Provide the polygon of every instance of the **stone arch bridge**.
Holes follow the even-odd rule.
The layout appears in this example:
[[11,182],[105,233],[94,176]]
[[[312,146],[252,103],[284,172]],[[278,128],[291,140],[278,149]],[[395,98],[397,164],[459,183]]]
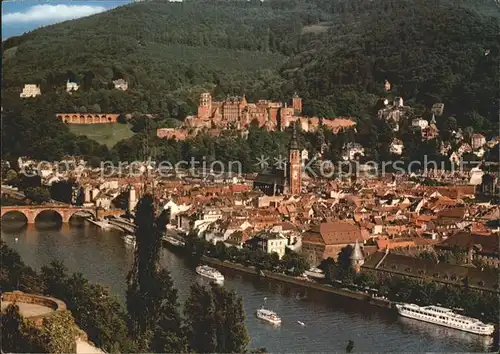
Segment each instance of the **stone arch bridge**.
[[1,206],[1,217],[2,217],[9,212],[18,212],[22,214],[26,217],[28,224],[34,224],[37,216],[42,212],[47,211],[53,211],[60,215],[63,223],[67,223],[74,214],[90,214],[93,219],[101,218],[107,215],[121,215],[126,211],[119,209],[114,209],[108,210],[92,207],[81,207],[66,205],[52,205],[44,204],[46,205],[24,206]]

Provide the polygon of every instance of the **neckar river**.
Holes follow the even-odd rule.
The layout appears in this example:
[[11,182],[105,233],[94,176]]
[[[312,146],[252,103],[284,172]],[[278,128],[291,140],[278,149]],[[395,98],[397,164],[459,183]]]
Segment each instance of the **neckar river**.
[[[243,299],[247,317],[246,323],[251,339],[250,348],[264,347],[270,352],[344,352],[348,340],[353,340],[355,344],[354,352],[474,352],[494,351],[496,344],[493,339],[404,318],[387,309],[380,309],[358,301],[310,291],[280,283],[245,277],[240,274],[223,270],[226,279],[223,286],[236,291]],[[133,250],[124,244],[119,232],[101,230],[86,222],[81,223],[57,225],[39,222],[34,226],[5,221],[2,225],[2,239],[12,248],[19,252],[25,263],[37,269],[55,259],[63,261],[70,271],[83,273],[90,281],[107,286],[114,295],[124,300],[125,278],[133,260]],[[162,250],[161,264],[170,271],[176,287],[179,289],[180,301],[184,300],[191,284],[202,280],[195,273],[192,265],[188,265],[183,259],[167,250]],[[255,312],[263,303],[267,297],[266,306],[276,311],[282,318],[282,326],[275,328],[256,319]],[[297,321],[305,322],[305,326],[300,326]]]

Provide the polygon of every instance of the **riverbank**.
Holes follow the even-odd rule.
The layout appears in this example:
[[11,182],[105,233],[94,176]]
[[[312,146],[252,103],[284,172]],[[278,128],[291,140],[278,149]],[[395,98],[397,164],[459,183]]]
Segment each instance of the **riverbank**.
[[280,274],[264,270],[259,270],[254,267],[249,267],[239,264],[227,261],[223,261],[205,256],[201,256],[201,261],[217,268],[226,268],[242,272],[256,276],[267,278],[315,290],[333,294],[352,299],[364,301],[376,306],[386,308],[392,308],[392,301],[381,299],[375,299],[368,295],[363,293],[340,289],[335,288],[331,286],[320,284],[313,281],[307,281],[283,274]]

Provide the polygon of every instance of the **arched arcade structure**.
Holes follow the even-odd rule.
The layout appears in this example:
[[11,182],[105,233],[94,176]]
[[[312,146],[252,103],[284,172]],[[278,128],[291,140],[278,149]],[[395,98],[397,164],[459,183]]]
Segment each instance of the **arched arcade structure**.
[[63,223],[68,223],[71,217],[76,214],[85,214],[90,215],[95,221],[96,217],[96,211],[92,208],[66,206],[59,206],[42,205],[38,206],[6,206],[1,208],[1,217],[8,213],[13,211],[18,212],[22,214],[26,217],[28,224],[34,224],[38,215],[45,211],[53,211],[60,215],[61,219]]

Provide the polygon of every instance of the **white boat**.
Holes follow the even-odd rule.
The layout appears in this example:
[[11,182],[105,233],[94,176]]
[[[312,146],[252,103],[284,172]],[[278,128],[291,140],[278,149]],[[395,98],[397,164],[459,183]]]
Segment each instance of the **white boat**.
[[304,272],[305,275],[309,277],[321,279],[323,279],[325,278],[325,274],[324,273],[321,269],[316,268],[312,268]]
[[305,323],[301,321],[297,321],[298,324],[302,326],[305,326]]
[[452,328],[480,335],[492,335],[495,329],[494,324],[486,324],[477,319],[461,315],[454,312],[450,309],[438,306],[427,306],[423,307],[413,304],[408,304],[400,303],[402,304],[395,304],[399,314],[403,316]]
[[125,244],[131,245],[135,247],[136,245],[136,240],[135,236],[131,235],[127,235],[123,237]]
[[196,268],[196,273],[202,276],[212,280],[216,282],[222,282],[224,281],[224,277],[220,272],[215,269],[205,265],[201,265]]
[[281,318],[273,311],[262,307],[261,309],[257,310],[256,314],[258,318],[270,323],[274,325],[280,325],[281,323]]

